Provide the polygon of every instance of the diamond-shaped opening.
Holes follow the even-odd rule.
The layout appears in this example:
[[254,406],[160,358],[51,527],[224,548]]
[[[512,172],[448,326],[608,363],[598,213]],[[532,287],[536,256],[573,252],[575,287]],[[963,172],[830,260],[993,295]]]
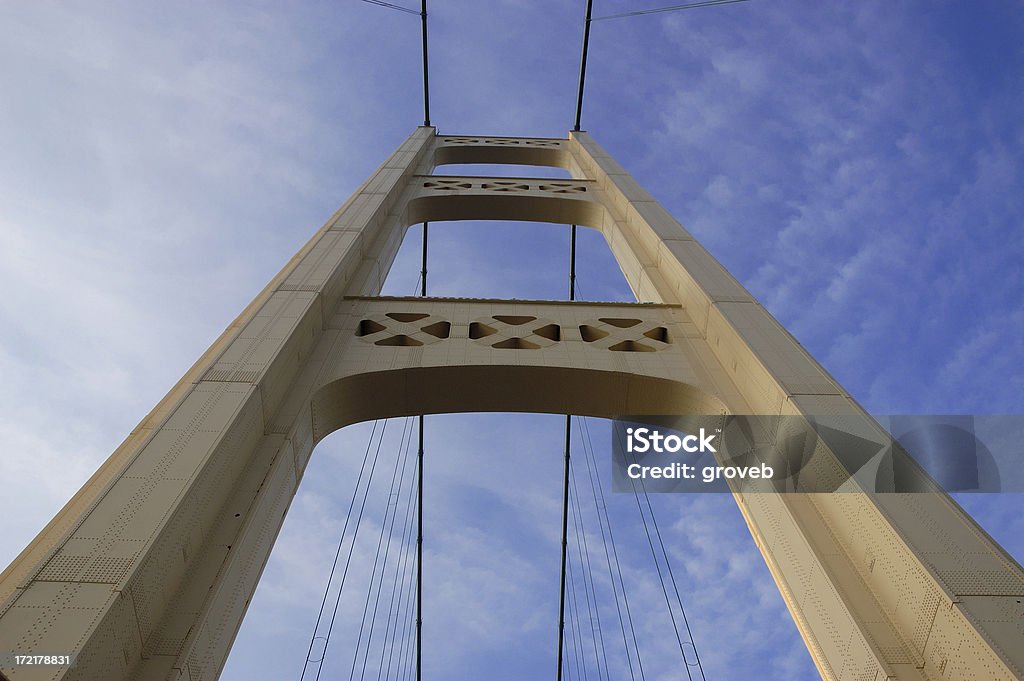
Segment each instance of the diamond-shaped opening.
[[539,349],[541,346],[521,338],[510,338],[493,344],[492,347],[500,349],[515,349],[532,350]]
[[545,184],[538,187],[541,190],[556,193],[586,192],[586,187],[582,185],[562,184],[553,184],[549,185]]
[[472,339],[480,339],[497,333],[497,330],[485,324],[478,322],[471,322],[469,329],[469,337]]
[[537,317],[531,316],[501,315],[493,315],[494,319],[507,324],[515,326],[525,324],[531,321],[535,321]]
[[422,185],[426,188],[434,188],[447,190],[450,189],[468,189],[472,188],[472,184],[453,180],[437,180],[435,181],[427,181]]
[[383,330],[387,327],[375,321],[366,319],[360,321],[357,330],[357,336],[360,337],[373,334]]
[[448,321],[442,321],[422,327],[421,330],[433,336],[441,339],[445,339],[449,338],[451,325]]
[[429,316],[429,314],[423,313],[409,313],[391,312],[386,314],[386,316],[400,322],[412,322],[421,320]]
[[628,318],[600,318],[599,321],[620,328],[629,328],[637,325],[641,323],[641,320]]
[[374,345],[383,346],[393,346],[408,347],[423,346],[422,342],[407,335],[401,334],[377,341]]
[[521,191],[526,191],[530,189],[528,185],[520,183],[508,182],[493,182],[491,183],[485,183],[481,184],[481,189],[504,192]]
[[533,331],[534,334],[552,341],[560,341],[560,327],[556,324],[548,324]]
[[579,328],[582,339],[586,342],[593,342],[609,336],[609,333],[599,328],[588,325],[581,325]]
[[654,352],[656,349],[639,342],[631,340],[626,340],[607,348],[612,351],[629,352]]
[[667,328],[658,326],[643,333],[645,337],[664,343],[668,343],[669,340]]

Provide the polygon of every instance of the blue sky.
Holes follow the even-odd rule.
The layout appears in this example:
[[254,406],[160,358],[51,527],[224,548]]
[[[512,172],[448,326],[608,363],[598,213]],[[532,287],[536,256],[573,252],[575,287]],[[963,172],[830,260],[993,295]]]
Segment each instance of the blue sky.
[[[301,244],[421,120],[419,38],[417,18],[352,0],[312,3],[189,4],[134,2],[5,3],[0,12],[0,260],[0,476],[15,483],[0,500],[0,563],[13,557]],[[583,125],[721,260],[866,408],[877,413],[1024,413],[1024,192],[1024,8],[1020,2],[821,3],[755,0],[737,5],[594,24]],[[556,615],[561,418],[554,416],[450,416],[429,418],[425,663],[427,678],[533,678],[553,670]],[[431,115],[441,133],[563,136],[572,125],[583,3],[533,0],[433,1],[431,5]],[[708,678],[814,678],[813,667],[730,497],[655,499]],[[297,679],[369,426],[339,431],[318,448],[222,678]],[[565,296],[567,230],[556,226],[460,223],[432,228],[431,293],[558,298]],[[623,570],[643,619],[637,626],[648,678],[679,678],[678,658],[632,499],[619,494],[608,503],[622,544],[633,548]],[[579,286],[584,299],[626,299],[630,294],[598,234],[582,230]],[[961,501],[1020,560],[1024,555],[1024,527],[1018,494]],[[392,293],[412,291],[418,267],[414,228],[387,285]],[[382,506],[357,544],[353,584],[368,581]],[[353,647],[332,638],[326,672],[347,674]],[[595,16],[659,4],[595,0]],[[600,461],[608,426],[590,422]],[[393,454],[402,422],[392,422],[384,450]],[[346,630],[362,605],[347,601]]]

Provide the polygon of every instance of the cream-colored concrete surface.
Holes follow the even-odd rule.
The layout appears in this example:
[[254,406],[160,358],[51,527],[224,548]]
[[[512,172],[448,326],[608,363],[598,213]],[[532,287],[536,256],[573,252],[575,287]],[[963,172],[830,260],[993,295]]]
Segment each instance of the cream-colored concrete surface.
[[[466,411],[536,411],[612,417],[634,413],[808,415],[852,415],[862,420],[864,437],[884,437],[879,428],[763,307],[585,132],[563,139],[437,136],[432,128],[419,128],[322,227],[0,578],[0,650],[76,652],[79,664],[70,669],[17,667],[1,670],[13,681],[44,679],[217,679],[315,444],[338,427],[368,419],[412,414]],[[823,677],[831,679],[1012,679],[1024,676],[1024,631],[1012,605],[1024,597],[1024,573],[946,495],[776,494],[737,492],[736,500]],[[378,297],[385,278],[410,223],[454,219],[531,220],[584,225],[602,232],[641,304]],[[565,167],[573,179],[432,176],[435,164],[506,163]],[[820,444],[805,471],[823,481],[842,477],[833,453]]]

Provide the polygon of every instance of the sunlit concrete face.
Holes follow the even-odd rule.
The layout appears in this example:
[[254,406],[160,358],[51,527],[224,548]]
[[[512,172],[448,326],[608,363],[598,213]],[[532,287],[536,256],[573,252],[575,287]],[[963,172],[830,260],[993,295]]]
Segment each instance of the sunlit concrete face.
[[[557,139],[436,136],[433,128],[419,128],[357,191],[267,286],[0,578],[0,650],[74,653],[78,663],[73,668],[3,667],[3,673],[13,679],[214,679],[221,668],[315,444],[338,427],[368,419],[411,414],[466,411],[542,411],[611,417],[639,413],[860,415],[866,435],[883,435],[852,399],[728,273],[585,132]],[[823,677],[841,679],[1012,679],[1024,675],[1024,651],[1015,605],[1024,595],[1024,578],[1018,566],[943,494],[737,494],[736,500]],[[584,225],[604,234],[639,304],[453,299],[380,298],[378,294],[409,224],[456,219],[530,220]],[[566,168],[571,179],[434,176],[434,166],[445,163],[546,165]],[[815,474],[830,475],[840,466],[824,447],[814,455]]]

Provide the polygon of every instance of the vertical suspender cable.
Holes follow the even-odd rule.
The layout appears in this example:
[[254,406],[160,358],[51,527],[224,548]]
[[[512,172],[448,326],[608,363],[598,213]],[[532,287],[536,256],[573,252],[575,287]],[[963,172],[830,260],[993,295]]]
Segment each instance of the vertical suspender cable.
[[305,679],[307,669],[311,663],[319,662],[322,668],[322,660],[326,653],[322,654],[320,659],[315,662],[311,659],[313,655],[313,648],[318,637],[317,633],[321,623],[336,570],[340,559],[340,555],[347,530],[356,502],[370,455],[373,439],[377,432],[378,421],[373,421],[373,427],[368,441],[363,460],[356,483],[353,495],[339,541],[327,584],[311,637],[310,644],[300,677],[300,681]]
[[[399,635],[399,628],[403,623],[401,616],[404,604],[408,611],[409,607],[405,602],[406,584],[411,581],[406,579],[411,562],[409,558],[411,551],[411,537],[415,480],[411,480],[403,521],[400,549],[400,566],[396,570],[392,588],[388,626],[385,632],[385,638],[389,645],[387,668],[385,672],[383,661],[378,671],[376,681],[395,679],[391,672],[395,659],[395,650],[399,647],[399,668],[403,657],[402,653],[405,641],[404,631]],[[411,445],[412,434],[410,430],[409,437],[405,444],[407,453]],[[390,622],[392,613],[394,617],[394,631],[390,633]],[[400,669],[396,669],[396,675]]]
[[[564,609],[565,593],[569,496],[570,457],[571,443],[571,415],[567,414],[565,421],[565,441],[563,497],[561,564],[558,645],[558,658],[557,681],[561,681],[562,673],[562,661],[564,641]],[[587,0],[579,84],[574,128],[575,132],[580,130],[585,72],[592,12],[592,0]],[[570,232],[569,300],[575,300],[575,294],[576,225],[572,224]]]
[[[560,585],[558,641],[557,654],[557,681],[561,681],[564,643],[564,625],[566,582],[567,536],[568,523],[571,438],[571,415],[567,414],[565,420],[565,436],[562,521],[561,550]],[[569,300],[575,300],[576,225],[571,225],[571,231],[569,281]]]
[[564,639],[566,580],[567,541],[570,459],[571,423],[571,416],[566,414],[565,446],[563,487],[562,529],[561,538],[560,592],[559,607],[559,614],[556,681],[561,681],[562,677]]
[[[570,612],[569,622],[572,629],[573,653],[576,669],[576,678],[580,681],[587,681],[586,665],[581,650],[584,646],[580,624],[579,609],[579,598],[576,590],[572,563],[567,562],[567,571],[569,580],[568,591],[568,597]],[[567,664],[567,671],[571,675],[572,666]]]
[[[385,432],[389,421],[385,419],[382,427],[368,477],[366,486],[363,491],[363,495],[349,549],[327,632],[325,637],[324,652],[318,664],[315,680],[319,681],[337,614],[346,579],[349,571],[357,537],[369,493],[370,485],[380,452]],[[348,521],[347,517],[346,526]]]
[[576,275],[575,271],[576,253],[576,238],[577,226],[573,224],[570,231],[570,260],[569,283],[569,301],[575,300],[575,285]]
[[[424,440],[424,416],[420,414],[418,424],[418,475],[417,522],[417,565],[416,588],[416,681],[421,681],[422,673],[422,555],[423,529],[423,476]],[[424,126],[430,126],[429,101],[428,41],[427,36],[427,0],[421,0],[421,31],[424,115]],[[426,297],[428,223],[423,222],[421,281],[421,296]]]
[[419,420],[418,474],[417,530],[417,566],[416,589],[416,677],[417,681],[421,681],[421,673],[422,611],[422,555],[423,533],[423,461],[424,457],[423,438],[424,428],[423,415],[420,415]]
[[423,226],[422,238],[421,273],[421,285],[420,294],[423,298],[426,296],[427,284],[427,252],[428,230],[428,223],[424,221]]
[[[423,525],[424,428],[424,417],[421,413],[418,422],[418,458],[417,533],[417,552],[416,601],[416,681],[421,681],[422,666],[421,662],[422,622],[422,561]],[[427,288],[427,261],[428,223],[424,221],[422,239],[421,274],[421,296],[426,298]],[[426,64],[425,15],[426,0],[423,0],[424,42],[424,65]]]
[[587,0],[584,33],[582,49],[579,81],[574,129],[574,131],[580,131],[586,67],[588,53],[589,35],[591,26],[592,8],[593,0]]
[[[424,420],[420,414],[418,426],[418,489],[417,512],[417,568],[416,591],[416,680],[420,681],[422,677],[422,588],[423,490]],[[421,0],[421,31],[424,115],[424,126],[430,126],[427,22],[427,0]],[[427,275],[427,252],[428,222],[423,222],[421,280],[421,296],[426,297]]]
[[[591,489],[597,513],[601,536],[618,619],[631,680],[636,681],[626,631],[626,621],[622,614],[615,574],[619,573],[618,585],[621,586],[621,593],[626,605],[627,616],[630,621],[630,629],[632,629],[632,620],[628,613],[628,600],[626,596],[624,584],[621,578],[621,571],[604,493],[598,482],[598,468],[593,446],[588,427],[584,436],[585,418],[577,421]],[[611,544],[611,552],[608,551]]]
[[[350,681],[355,678],[354,674],[361,651],[364,630],[369,626],[360,679],[364,678],[369,656],[371,651],[379,604],[391,551],[390,547],[394,531],[394,523],[397,518],[402,477],[408,461],[407,447],[403,453],[403,446],[407,440],[407,434],[411,434],[409,427],[410,420],[406,419],[403,425],[403,431],[400,438],[388,493],[388,502],[384,511],[368,588],[364,604],[349,677]],[[377,573],[377,565],[381,565],[379,580]],[[395,500],[393,512],[391,499]],[[372,599],[373,608],[371,613],[370,606]]]
[[427,15],[426,0],[421,0],[421,30],[422,52],[423,89],[424,111],[424,126],[430,126],[429,103],[428,57],[427,42]]
[[[607,652],[604,640],[596,589],[590,557],[589,544],[587,539],[585,522],[576,478],[572,478],[571,500],[573,503],[572,510],[574,517],[574,532],[576,540],[577,551],[580,561],[584,593],[591,626],[591,634],[594,651],[595,668],[598,674],[598,680],[602,681],[606,677],[601,673],[603,668],[606,674],[609,667],[607,660]],[[585,458],[586,460],[586,443],[583,442]],[[605,660],[602,666],[602,654]],[[570,565],[570,578],[572,573]],[[599,513],[598,508],[594,510]]]
[[[640,490],[642,491],[655,533],[668,572],[668,581],[672,584],[679,610],[681,614],[689,644],[693,649],[696,663],[701,679],[706,679],[699,656],[698,652],[673,572],[671,562],[663,541],[656,517],[655,512],[645,485],[641,479]],[[672,609],[664,583],[658,561],[640,502],[640,495],[635,491],[637,486],[633,485],[638,506],[655,562],[662,585],[669,611],[672,620],[684,665],[686,665],[688,678],[692,678],[689,668],[691,666],[686,659],[684,644],[680,637]]]

